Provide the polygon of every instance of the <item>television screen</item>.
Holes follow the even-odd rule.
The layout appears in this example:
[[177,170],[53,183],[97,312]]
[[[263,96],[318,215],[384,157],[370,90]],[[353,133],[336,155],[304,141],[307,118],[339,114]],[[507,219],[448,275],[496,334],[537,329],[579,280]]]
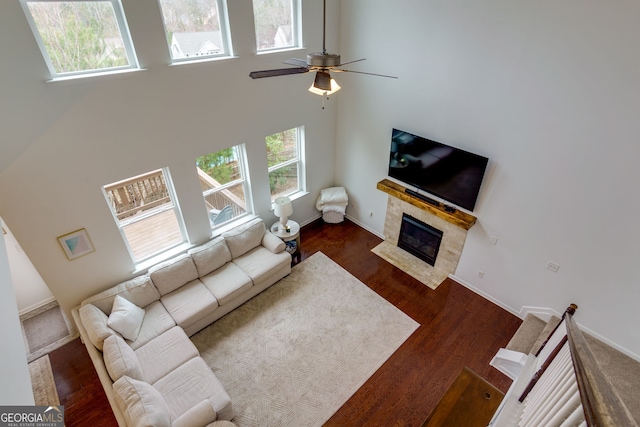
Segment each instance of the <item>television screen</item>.
[[488,158],[459,149],[393,128],[391,143],[389,167],[389,176],[439,197],[467,210],[473,211],[488,162]]

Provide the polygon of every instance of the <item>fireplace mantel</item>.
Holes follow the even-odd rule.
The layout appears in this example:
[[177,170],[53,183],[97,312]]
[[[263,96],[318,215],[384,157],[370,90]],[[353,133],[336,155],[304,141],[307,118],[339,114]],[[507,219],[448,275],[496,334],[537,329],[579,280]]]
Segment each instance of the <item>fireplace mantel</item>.
[[442,219],[460,227],[466,230],[470,229],[476,222],[476,217],[465,212],[458,210],[451,212],[446,211],[443,204],[433,205],[417,197],[405,192],[406,188],[388,179],[385,179],[377,183],[377,189],[430,213]]

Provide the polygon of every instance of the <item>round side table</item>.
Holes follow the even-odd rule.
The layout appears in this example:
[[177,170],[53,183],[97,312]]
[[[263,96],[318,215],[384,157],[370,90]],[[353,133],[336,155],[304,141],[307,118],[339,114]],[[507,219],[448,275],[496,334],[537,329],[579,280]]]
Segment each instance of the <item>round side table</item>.
[[292,259],[297,262],[301,262],[300,235],[300,227],[298,223],[289,219],[287,222],[287,227],[289,227],[289,231],[287,232],[278,221],[271,226],[270,230],[274,235],[278,237],[285,242],[295,241],[296,246],[294,251],[291,253]]

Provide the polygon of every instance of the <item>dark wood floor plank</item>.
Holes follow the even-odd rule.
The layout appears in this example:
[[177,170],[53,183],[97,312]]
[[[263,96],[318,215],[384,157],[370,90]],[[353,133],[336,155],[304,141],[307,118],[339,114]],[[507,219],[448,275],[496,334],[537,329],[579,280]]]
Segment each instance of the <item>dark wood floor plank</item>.
[[[434,291],[370,251],[383,240],[348,220],[338,224],[326,224],[321,219],[301,228],[301,251],[303,260],[320,250],[377,293],[422,325],[343,406],[325,425],[334,426],[420,426],[461,371],[465,365],[504,392],[512,382],[487,364],[498,349],[507,343],[520,324],[521,320],[451,279],[447,279]],[[54,375],[61,401],[65,408],[67,426],[114,426],[116,422],[84,345],[78,339],[50,354]]]
[[108,427],[117,426],[116,420],[85,346],[79,339],[77,339],[49,353],[54,378],[61,405],[64,405],[65,413],[65,427],[77,426]]

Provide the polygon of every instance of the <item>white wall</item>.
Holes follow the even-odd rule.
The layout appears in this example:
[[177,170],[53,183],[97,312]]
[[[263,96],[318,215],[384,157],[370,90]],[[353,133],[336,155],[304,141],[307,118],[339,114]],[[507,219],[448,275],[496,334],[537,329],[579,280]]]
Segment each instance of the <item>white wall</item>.
[[[336,105],[321,111],[319,97],[306,91],[313,80],[313,74],[252,80],[248,77],[249,71],[284,67],[280,61],[293,57],[305,58],[306,50],[264,55],[255,55],[251,1],[228,2],[236,58],[188,65],[168,66],[169,55],[157,0],[122,0],[140,64],[148,70],[112,78],[90,78],[64,83],[44,83],[48,78],[47,69],[18,2],[1,2],[0,7],[0,48],[4,58],[0,65],[0,127],[2,134],[0,157],[0,213],[62,307],[68,310],[90,295],[130,277],[134,268],[101,191],[103,185],[161,167],[170,168],[191,241],[198,243],[209,238],[208,222],[194,167],[197,156],[242,143],[246,144],[256,212],[269,223],[277,219],[271,213],[264,136],[304,124],[306,137],[308,195],[295,201],[292,219],[304,222],[319,214],[313,206],[320,189],[333,184]],[[85,227],[95,247],[96,252],[68,262],[55,237]],[[304,43],[313,51],[321,47],[321,2],[303,0]],[[337,4],[328,9],[329,16],[337,26]],[[337,45],[337,30],[327,40]]]
[[[640,237],[638,184],[639,180],[640,136],[640,50],[636,47],[640,34],[640,3],[633,1],[527,1],[485,0],[369,2],[365,0],[349,0],[341,3],[341,56],[369,58],[353,69],[400,76],[398,80],[341,74],[337,136],[337,182],[346,186],[351,196],[349,214],[367,227],[382,235],[387,196],[375,189],[376,182],[386,177],[391,128],[395,127],[490,157],[490,164],[475,211],[478,223],[471,229],[455,276],[518,313],[522,306],[549,307],[561,313],[571,301],[580,305],[576,320],[634,355],[640,355],[640,335],[632,325],[640,324],[637,247]],[[545,265],[551,260],[561,265],[557,273],[548,272]],[[496,247],[488,243],[491,234],[499,238]],[[484,270],[484,279],[477,278],[477,270]]]
[[14,292],[11,281],[11,277],[4,236],[0,233],[0,335],[3,339],[2,356],[0,367],[0,405],[33,405],[34,403],[30,377],[27,365],[26,352],[23,341]]
[[[7,233],[4,237],[7,254],[16,301],[19,314],[23,314],[48,303],[54,300],[53,296],[46,284],[34,266],[13,235],[9,227],[3,224],[3,229]],[[0,217],[0,225],[2,221]]]

